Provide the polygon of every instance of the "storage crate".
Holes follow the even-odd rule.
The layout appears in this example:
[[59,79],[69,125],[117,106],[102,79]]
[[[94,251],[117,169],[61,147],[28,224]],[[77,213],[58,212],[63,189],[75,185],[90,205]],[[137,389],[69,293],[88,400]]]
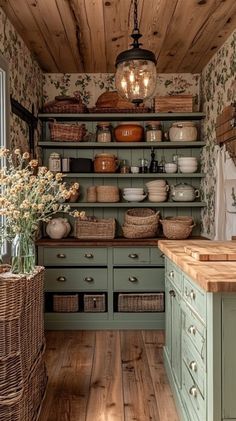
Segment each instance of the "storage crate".
[[106,310],[106,301],[105,294],[95,294],[97,295],[91,294],[84,294],[84,312],[105,312]]
[[64,295],[58,295],[54,294],[53,297],[53,311],[56,312],[78,312],[79,308],[79,298],[78,294]]
[[155,99],[155,112],[192,112],[193,110],[193,96],[191,95],[176,95],[172,96],[156,96]]
[[160,292],[158,293],[136,293],[138,294],[122,293],[118,294],[118,311],[121,312],[164,312],[164,292]]
[[81,220],[77,217],[75,224],[75,237],[79,239],[115,239],[116,222],[114,218],[106,219],[100,219],[96,221],[91,221]]

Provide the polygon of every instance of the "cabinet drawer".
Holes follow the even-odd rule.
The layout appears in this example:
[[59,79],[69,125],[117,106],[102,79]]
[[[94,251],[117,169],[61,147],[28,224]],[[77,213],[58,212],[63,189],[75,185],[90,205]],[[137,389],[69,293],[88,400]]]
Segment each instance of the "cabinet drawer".
[[199,356],[192,344],[185,333],[183,333],[182,338],[182,356],[183,360],[197,385],[203,397],[206,398],[206,372]]
[[71,268],[67,269],[61,268],[55,269],[47,269],[45,273],[45,287],[46,291],[75,291],[79,290],[81,291],[98,290],[96,291],[107,289],[107,269],[103,268],[81,268],[77,269]]
[[183,301],[182,304],[182,324],[183,332],[189,339],[197,352],[198,353],[203,364],[206,365],[206,331],[205,327],[195,315],[187,306]]
[[114,265],[133,265],[131,266],[138,264],[149,264],[150,262],[150,250],[148,246],[147,248],[133,247],[132,246],[128,248],[114,248],[113,253],[113,259]]
[[150,252],[150,256],[151,264],[156,264],[164,267],[164,262],[165,257],[164,255],[158,248],[158,247],[153,246],[155,247],[151,247]]
[[183,394],[184,398],[191,420],[197,420],[201,421],[206,420],[206,401],[202,396],[200,391],[197,385],[194,381],[189,372],[185,364],[182,364],[182,378]]
[[200,318],[204,321],[206,320],[206,295],[203,290],[199,288],[184,275],[183,276],[183,291],[184,297],[186,300],[191,306],[198,314]]
[[114,290],[119,291],[137,291],[141,290],[146,291],[164,291],[164,268],[126,268],[115,268],[114,271]]
[[182,292],[182,274],[179,268],[177,268],[177,266],[167,258],[166,259],[166,267],[165,265],[166,276],[175,286],[179,292]]
[[107,248],[75,248],[65,247],[57,248],[45,247],[43,250],[43,265],[48,266],[52,266],[83,265],[93,265],[97,264],[106,265],[107,263]]

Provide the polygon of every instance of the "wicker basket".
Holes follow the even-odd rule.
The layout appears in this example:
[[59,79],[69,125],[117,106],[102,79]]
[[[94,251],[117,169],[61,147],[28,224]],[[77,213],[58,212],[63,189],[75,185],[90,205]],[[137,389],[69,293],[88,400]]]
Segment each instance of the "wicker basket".
[[164,292],[158,293],[152,293],[134,294],[124,293],[126,294],[120,293],[118,296],[118,311],[121,312],[164,312]]
[[49,125],[50,132],[50,136],[52,141],[64,141],[77,142],[82,141],[86,133],[86,128],[84,124],[69,124],[53,122],[50,122]]
[[53,297],[53,311],[56,312],[78,312],[79,308],[79,298],[78,294],[66,295],[58,295],[54,294]]
[[7,421],[37,421],[42,401],[44,396],[47,382],[47,378],[44,360],[43,356],[43,352],[41,352],[38,357],[31,369],[27,377],[21,385],[21,389],[18,395],[11,394],[5,399],[0,398],[0,420]]
[[114,239],[115,237],[116,226],[116,222],[114,218],[104,219],[100,219],[97,221],[90,221],[80,220],[78,217],[75,222],[75,237],[79,239]]
[[147,208],[132,208],[134,209],[129,209],[125,214],[125,222],[126,224],[139,225],[146,225],[150,224],[157,223],[159,219],[159,212],[160,211],[156,212],[151,209]]
[[181,221],[165,219],[166,220],[160,220],[161,223],[163,228],[163,233],[166,238],[171,239],[185,239],[189,237],[191,233],[193,228],[195,225],[194,224],[190,225],[185,224]]
[[148,238],[155,237],[157,233],[158,225],[158,223],[152,223],[154,224],[142,225],[137,225],[125,224],[122,226],[123,236],[126,238],[134,239],[137,238]]
[[94,295],[84,294],[84,312],[105,312],[106,308],[105,298],[105,294],[98,294]]
[[85,113],[88,111],[86,106],[83,104],[82,100],[78,91],[75,91],[73,97],[67,96],[56,96],[54,100],[49,102],[45,104],[43,108],[43,112],[48,113]]
[[193,110],[193,96],[191,95],[178,95],[170,96],[166,95],[168,96],[159,96],[155,97],[155,112],[192,112]]
[[188,225],[192,225],[194,222],[192,217],[188,216],[173,216],[171,217],[166,217],[165,220],[175,221]]

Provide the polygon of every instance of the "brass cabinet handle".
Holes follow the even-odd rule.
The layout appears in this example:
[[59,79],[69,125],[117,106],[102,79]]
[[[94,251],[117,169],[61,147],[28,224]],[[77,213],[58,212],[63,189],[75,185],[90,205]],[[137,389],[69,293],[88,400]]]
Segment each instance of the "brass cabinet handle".
[[176,294],[174,290],[170,290],[169,293],[171,297],[175,297],[176,295]]
[[127,279],[131,282],[138,282],[138,278],[134,277],[135,276],[131,276]]
[[191,325],[188,329],[189,333],[195,335],[196,333],[196,327],[193,325]]
[[63,253],[58,253],[57,256],[59,258],[66,258],[66,255]]
[[91,253],[85,253],[84,257],[88,259],[90,259],[94,258],[94,255]]
[[165,254],[163,253],[161,253],[160,256],[163,260],[165,258]]
[[192,371],[196,372],[197,370],[197,365],[196,361],[192,361],[189,363],[189,367]]
[[174,271],[173,270],[169,272],[169,276],[172,280],[174,277]]
[[66,282],[66,277],[62,276],[59,276],[57,279],[58,282]]
[[194,290],[191,290],[189,293],[187,288],[186,286],[185,291],[185,296],[190,298],[191,300],[195,300],[196,298],[196,294]]
[[85,277],[84,280],[85,282],[89,282],[90,283],[94,281],[94,278],[92,277]]
[[132,253],[127,256],[132,259],[137,259],[139,257],[138,254],[134,253]]
[[192,386],[189,390],[189,394],[196,398],[197,396],[197,388],[194,386]]

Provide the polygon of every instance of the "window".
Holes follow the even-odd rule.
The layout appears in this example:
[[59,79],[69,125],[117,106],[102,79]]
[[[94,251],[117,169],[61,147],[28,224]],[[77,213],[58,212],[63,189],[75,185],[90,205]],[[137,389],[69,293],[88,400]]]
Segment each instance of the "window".
[[[7,147],[9,143],[9,101],[9,93],[8,70],[8,66],[6,61],[0,54],[0,147]],[[5,243],[2,249],[2,256],[7,255],[7,248]],[[4,221],[0,215],[1,220],[0,221],[1,225]]]

